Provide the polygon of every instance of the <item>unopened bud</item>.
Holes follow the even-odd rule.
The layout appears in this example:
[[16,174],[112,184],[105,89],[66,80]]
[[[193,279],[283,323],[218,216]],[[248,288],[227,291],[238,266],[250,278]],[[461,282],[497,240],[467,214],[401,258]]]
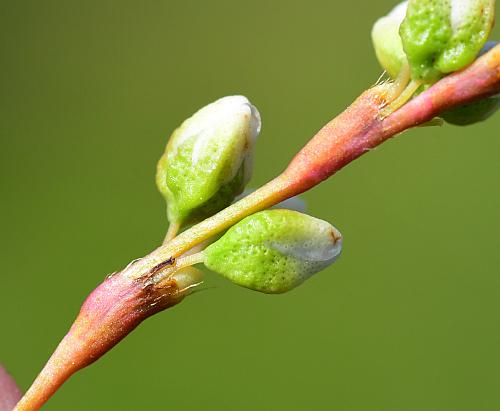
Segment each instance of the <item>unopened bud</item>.
[[317,272],[325,268],[336,260],[340,253],[342,243],[341,234],[329,223],[295,211],[281,209],[262,211],[245,218],[227,231],[228,232],[204,251],[204,263],[210,269],[224,276],[236,284],[265,293],[280,293],[285,292],[297,286]]
[[459,70],[473,62],[487,40],[494,21],[494,0],[409,0],[405,19],[399,28],[404,50],[409,60],[413,79],[420,80],[430,84],[447,74]]
[[172,134],[164,154],[159,162],[157,170],[157,185],[167,202],[168,217],[171,223],[181,224],[195,222],[214,214],[229,205],[237,194],[241,193],[245,185],[250,179],[252,168],[252,158],[254,142],[260,130],[260,117],[256,108],[244,96],[228,96],[220,99],[204,107],[187,120]]
[[407,5],[407,1],[404,1],[391,10],[389,14],[377,20],[372,29],[372,40],[377,58],[382,67],[387,71],[392,78],[396,78],[400,71],[404,62],[406,61],[406,56],[404,51],[399,33],[399,27],[405,17]]

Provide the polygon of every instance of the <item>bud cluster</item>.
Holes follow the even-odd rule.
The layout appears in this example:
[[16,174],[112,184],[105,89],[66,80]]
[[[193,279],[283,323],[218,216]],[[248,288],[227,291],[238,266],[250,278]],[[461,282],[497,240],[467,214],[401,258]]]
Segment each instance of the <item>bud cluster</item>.
[[[243,190],[251,177],[254,145],[261,128],[259,111],[244,96],[228,96],[220,99],[201,109],[183,123],[172,135],[157,167],[157,185],[167,202],[167,213],[170,224],[165,243],[169,243],[186,227],[209,218],[230,205]],[[229,229],[220,237],[207,239],[177,259],[174,268],[169,268],[168,275],[182,276],[180,271],[198,263],[204,263],[206,267],[239,285],[266,293],[278,293],[288,291],[335,261],[341,251],[342,242],[340,233],[328,223],[299,212],[284,209],[260,210],[255,209],[244,219],[227,225]],[[485,45],[494,21],[494,0],[408,0],[398,5],[386,16],[379,19],[373,27],[372,36],[377,58],[394,81],[382,114],[388,115],[443,77],[465,67],[474,61]],[[447,111],[441,116],[449,123],[464,125],[483,120],[493,113],[498,106],[498,95]]]
[[[211,216],[226,207],[240,194],[251,177],[253,152],[255,140],[260,130],[260,116],[256,108],[243,96],[232,96],[222,98],[200,110],[182,124],[172,135],[157,167],[157,185],[167,202],[168,217],[171,227],[166,242],[175,237],[178,230]],[[181,278],[187,267],[197,263],[204,263],[206,267],[239,285],[265,293],[281,293],[294,288],[312,275],[333,263],[340,253],[342,241],[340,233],[329,223],[296,211],[275,208],[250,215],[230,228],[223,236],[211,243],[206,241],[196,254],[180,257],[177,261],[172,276]]]
[[[381,65],[395,81],[398,89],[394,98],[401,96],[397,102],[392,104],[389,112],[398,108],[414,95],[420,93],[446,75],[460,70],[471,64],[483,51],[492,46],[486,42],[494,23],[495,0],[408,0],[397,5],[388,15],[381,18],[373,25],[372,38],[376,55]],[[477,102],[445,112],[441,117],[447,122],[459,125],[467,125],[486,119],[495,111],[499,104],[498,95],[482,101]],[[408,84],[406,92],[403,88]]]

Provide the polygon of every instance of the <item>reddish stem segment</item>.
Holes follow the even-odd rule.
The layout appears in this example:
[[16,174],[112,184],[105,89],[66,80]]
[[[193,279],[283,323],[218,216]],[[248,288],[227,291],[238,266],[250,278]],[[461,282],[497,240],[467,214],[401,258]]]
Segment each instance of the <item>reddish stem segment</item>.
[[20,411],[35,410],[40,408],[73,373],[95,361],[114,346],[139,325],[144,319],[181,301],[175,281],[164,284],[159,288],[152,286],[145,286],[141,281],[132,281],[118,274],[108,278],[90,294],[84,303],[78,316],[67,335],[63,339],[35,381],[14,410]]
[[372,127],[380,121],[380,110],[385,104],[389,91],[389,85],[381,85],[368,90],[359,96],[354,103],[338,116],[325,125],[296,155],[283,173],[290,184],[294,184],[296,191],[294,195],[298,194],[311,188],[332,175],[354,159],[367,151],[364,145],[364,138],[369,132]]
[[0,364],[0,411],[12,411],[16,404],[22,396],[21,390],[18,387],[14,380]]
[[446,77],[384,119],[378,114],[387,92],[381,85],[365,92],[345,111],[322,128],[314,137],[293,159],[284,173],[290,181],[294,181],[298,189],[293,195],[307,190],[330,176],[358,157],[400,132],[428,121],[444,111],[500,92],[500,45],[498,45],[466,69]]

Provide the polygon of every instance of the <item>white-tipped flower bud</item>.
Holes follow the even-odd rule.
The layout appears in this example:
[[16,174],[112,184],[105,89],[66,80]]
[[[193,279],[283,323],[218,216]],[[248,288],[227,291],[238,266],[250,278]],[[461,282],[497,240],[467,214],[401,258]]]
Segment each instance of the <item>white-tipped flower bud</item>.
[[281,209],[258,212],[244,219],[231,228],[217,241],[204,250],[204,263],[210,269],[224,276],[239,285],[266,293],[282,293],[295,287],[317,272],[334,262],[341,252],[342,243],[341,234],[329,223],[295,211]]
[[173,223],[180,224],[197,221],[212,215],[229,205],[237,194],[241,193],[245,185],[250,179],[252,168],[253,147],[261,126],[260,115],[256,108],[244,96],[228,96],[220,99],[204,107],[187,120],[172,134],[164,154],[159,162],[157,170],[157,185],[167,202],[169,220]]

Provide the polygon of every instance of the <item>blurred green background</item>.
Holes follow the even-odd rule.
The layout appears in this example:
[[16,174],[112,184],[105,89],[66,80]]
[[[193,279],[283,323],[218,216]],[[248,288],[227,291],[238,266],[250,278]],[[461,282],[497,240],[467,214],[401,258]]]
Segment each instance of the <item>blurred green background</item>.
[[[158,246],[166,229],[165,206],[154,185],[155,165],[171,131],[198,108],[227,94],[246,94],[264,117],[251,186],[257,187],[281,171],[296,151],[324,124],[376,80],[381,72],[369,42],[372,23],[396,3],[390,0],[377,2],[293,1],[46,1],[0,2],[1,98],[0,106],[1,160],[1,189],[0,360],[26,389],[72,322],[84,297],[108,274]],[[450,126],[412,130],[368,154],[304,196],[311,214],[332,222],[344,233],[344,254],[336,264],[286,295],[270,296],[242,289],[208,274],[205,288],[176,307],[148,320],[100,361],[72,378],[45,408],[49,410],[298,410],[387,411],[500,410],[500,331],[497,318],[500,310],[499,189],[500,114],[486,123],[464,128]]]

